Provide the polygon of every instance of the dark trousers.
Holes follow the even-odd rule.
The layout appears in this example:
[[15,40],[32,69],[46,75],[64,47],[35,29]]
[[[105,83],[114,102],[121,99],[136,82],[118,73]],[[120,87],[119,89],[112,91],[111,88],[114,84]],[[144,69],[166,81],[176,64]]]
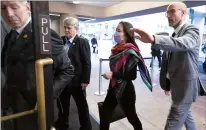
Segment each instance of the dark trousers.
[[57,106],[59,111],[58,116],[58,118],[55,124],[56,128],[60,130],[67,130],[69,127],[69,117],[70,103],[70,99],[71,95],[73,96],[74,100],[76,103],[78,111],[80,124],[80,130],[92,130],[90,119],[88,106],[84,89],[83,91],[81,86],[70,86],[70,85],[66,87],[60,95],[58,100],[57,101]]
[[96,50],[95,52],[96,48],[97,47],[93,47],[93,53],[96,53]]
[[[133,125],[134,129],[135,130],[142,130],[142,125],[136,113],[135,104],[136,97],[134,87],[131,83],[130,85],[127,85],[123,93],[121,100],[121,104],[129,122]],[[115,96],[114,89],[112,88],[110,88],[103,104],[102,111],[102,115],[100,119],[100,130],[109,130],[110,121],[109,123],[109,121],[112,115],[113,111],[118,103],[116,98]]]
[[159,69],[161,66],[161,61],[162,63],[161,59],[161,55],[156,55],[158,56],[153,56],[151,57],[153,58],[151,62],[150,65],[151,68],[152,66],[152,62],[155,62],[153,60],[155,60],[155,57],[159,58],[158,59],[159,65]]
[[205,72],[206,74],[206,58],[203,64],[203,69]]

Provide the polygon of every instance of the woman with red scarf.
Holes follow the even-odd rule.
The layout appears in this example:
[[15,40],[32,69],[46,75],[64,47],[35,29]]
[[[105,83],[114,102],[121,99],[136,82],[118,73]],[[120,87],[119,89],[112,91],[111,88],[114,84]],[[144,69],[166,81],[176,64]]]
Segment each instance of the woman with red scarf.
[[133,86],[132,80],[135,80],[137,76],[137,65],[139,68],[141,77],[144,82],[148,88],[152,91],[151,81],[147,68],[141,55],[138,47],[135,41],[134,37],[134,33],[130,31],[130,28],[133,28],[132,24],[131,24],[127,22],[120,22],[117,27],[114,36],[114,40],[115,40],[117,44],[113,47],[111,51],[110,62],[110,68],[111,72],[104,73],[103,77],[106,79],[110,80],[110,82],[107,96],[106,97],[102,107],[102,115],[100,118],[100,130],[109,130],[110,119],[115,108],[117,104],[120,104],[125,113],[126,117],[127,115],[128,120],[133,126],[135,130],[143,130],[142,125],[136,113],[135,105],[136,97],[134,85]]

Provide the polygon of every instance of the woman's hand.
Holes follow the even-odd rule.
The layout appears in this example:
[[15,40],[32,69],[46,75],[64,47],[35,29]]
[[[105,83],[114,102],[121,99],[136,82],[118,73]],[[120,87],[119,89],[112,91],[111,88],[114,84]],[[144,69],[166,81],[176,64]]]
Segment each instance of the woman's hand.
[[111,79],[112,79],[113,73],[111,72],[107,72],[103,74],[103,77],[108,80]]

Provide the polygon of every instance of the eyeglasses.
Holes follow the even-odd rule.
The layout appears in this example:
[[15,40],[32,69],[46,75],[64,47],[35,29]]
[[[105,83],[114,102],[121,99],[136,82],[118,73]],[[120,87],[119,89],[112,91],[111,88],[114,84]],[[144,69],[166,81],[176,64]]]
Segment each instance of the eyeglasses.
[[180,9],[175,9],[177,10],[173,9],[172,9],[170,10],[169,10],[165,12],[165,16],[168,17],[170,15],[174,15],[178,10],[183,11],[185,10]]

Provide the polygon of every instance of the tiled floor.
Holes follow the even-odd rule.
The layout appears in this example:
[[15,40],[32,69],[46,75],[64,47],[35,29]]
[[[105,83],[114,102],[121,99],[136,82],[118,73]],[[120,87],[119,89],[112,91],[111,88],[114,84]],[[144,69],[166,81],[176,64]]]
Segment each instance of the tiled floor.
[[[158,80],[159,78],[159,68],[154,67],[153,80],[155,85],[152,94],[145,86],[141,80],[140,76],[138,74],[138,77],[134,82],[136,89],[136,110],[139,117],[143,125],[143,129],[146,130],[163,130],[169,110],[171,103],[171,97],[168,97],[164,95],[164,93],[159,86]],[[99,82],[99,59],[98,57],[92,56],[92,68],[91,81],[89,87],[88,85],[87,94],[87,99],[89,104],[90,112],[98,118],[99,118],[97,103],[104,100],[105,96],[97,96],[93,94],[98,90]],[[192,113],[194,117],[196,122],[197,130],[206,130],[206,97],[198,97],[197,102],[193,103],[192,108]],[[110,128],[110,130],[133,130],[132,126],[128,123],[127,119],[123,119],[114,123],[111,123]],[[108,63],[106,60],[103,64],[102,71],[103,72],[109,71]],[[103,79],[102,82],[103,90],[106,91],[108,86],[108,81],[107,81]],[[149,65],[148,61],[145,62]],[[184,127],[183,130],[185,129]]]

